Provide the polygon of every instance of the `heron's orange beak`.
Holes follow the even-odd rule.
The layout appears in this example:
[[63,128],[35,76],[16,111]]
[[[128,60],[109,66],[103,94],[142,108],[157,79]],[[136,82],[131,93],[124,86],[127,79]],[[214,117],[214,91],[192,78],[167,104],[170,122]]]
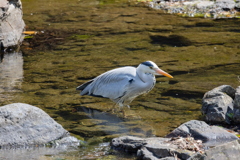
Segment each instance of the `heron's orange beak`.
[[161,75],[163,75],[170,78],[173,78],[173,76],[172,76],[166,72],[158,68],[153,70],[157,71],[155,72]]

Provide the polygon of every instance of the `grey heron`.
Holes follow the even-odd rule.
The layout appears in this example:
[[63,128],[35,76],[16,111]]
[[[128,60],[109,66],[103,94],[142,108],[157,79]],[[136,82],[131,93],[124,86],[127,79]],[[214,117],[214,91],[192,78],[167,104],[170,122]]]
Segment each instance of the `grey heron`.
[[155,75],[163,75],[170,78],[174,78],[172,76],[159,68],[153,61],[147,61],[140,64],[137,68],[129,66],[113,69],[104,73],[89,81],[77,87],[76,90],[81,90],[80,95],[86,95],[100,97],[108,98],[114,102],[121,107],[125,106],[129,106],[130,103],[138,96],[142,94],[148,93],[154,86],[156,82]]

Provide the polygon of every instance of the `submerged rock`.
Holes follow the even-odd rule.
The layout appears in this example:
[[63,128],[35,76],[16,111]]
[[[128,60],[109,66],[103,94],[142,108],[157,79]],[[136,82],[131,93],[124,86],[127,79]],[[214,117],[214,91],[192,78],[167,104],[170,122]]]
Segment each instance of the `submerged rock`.
[[48,145],[54,146],[59,145],[64,145],[79,146],[81,142],[74,137],[70,136],[68,131],[67,131],[59,124],[55,121],[46,113],[42,110],[36,107],[27,104],[19,103],[14,103],[0,107],[0,148],[14,148],[19,147]]
[[[192,120],[180,126],[164,138],[160,137],[144,138],[135,137],[131,136],[123,136],[118,138],[114,138],[111,143],[111,147],[114,149],[123,151],[129,153],[135,153],[139,159],[148,160],[153,160],[164,159],[169,160],[174,158],[178,158],[183,160],[188,159],[188,160],[199,159],[215,159],[219,160],[228,158],[229,159],[237,159],[240,155],[240,145],[236,136],[219,127],[207,125],[205,122],[194,120]],[[190,134],[193,137],[189,137]]]
[[25,24],[22,18],[22,5],[21,0],[1,0],[0,3],[0,47],[1,51],[2,49],[10,46],[14,46],[20,44],[23,40],[24,36],[22,33],[24,30]]

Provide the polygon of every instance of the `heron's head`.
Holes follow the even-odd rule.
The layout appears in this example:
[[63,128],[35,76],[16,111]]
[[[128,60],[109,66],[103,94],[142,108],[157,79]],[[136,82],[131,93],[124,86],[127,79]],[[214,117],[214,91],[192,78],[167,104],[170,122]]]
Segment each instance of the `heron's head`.
[[138,67],[139,69],[146,73],[150,73],[154,75],[163,75],[170,78],[174,78],[172,76],[159,68],[154,62],[150,61],[148,61],[141,63]]

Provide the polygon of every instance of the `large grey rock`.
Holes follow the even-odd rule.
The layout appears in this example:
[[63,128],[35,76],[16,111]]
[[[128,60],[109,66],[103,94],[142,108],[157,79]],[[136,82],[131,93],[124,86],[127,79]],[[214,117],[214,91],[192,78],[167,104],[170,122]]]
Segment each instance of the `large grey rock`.
[[239,160],[240,158],[240,147],[239,140],[237,140],[230,142],[221,144],[214,147],[210,149],[205,151],[205,159],[208,160]]
[[139,158],[145,160],[156,160],[162,158],[169,159],[174,155],[182,159],[186,159],[194,155],[194,152],[189,151],[185,149],[179,149],[178,145],[168,142],[172,139],[168,138],[162,138],[158,137],[148,138],[142,138],[130,136],[122,136],[124,137],[114,138],[111,143],[111,147],[114,149],[124,151],[128,153],[136,153]]
[[236,123],[240,123],[240,86],[236,88],[236,90],[234,102],[234,108],[233,121]]
[[217,87],[210,91],[206,92],[203,98],[202,107],[201,111],[202,111],[203,114],[206,121],[214,123],[231,123],[231,121],[233,113],[233,98],[235,95],[236,90],[230,86],[228,85],[223,85],[218,87]]
[[182,136],[180,137],[185,137],[190,136],[197,140],[202,140],[206,147],[207,146],[213,146],[224,143],[236,140],[239,138],[237,136],[231,133],[230,133],[224,129],[216,126],[210,126],[206,123],[204,121],[192,120],[181,125],[177,128],[167,135],[165,136],[168,138]]
[[196,5],[196,8],[201,9],[206,9],[211,7],[215,4],[214,3],[213,1],[201,0],[203,1],[195,1]]
[[143,138],[136,137],[130,136],[122,136],[124,137],[115,138],[111,141],[111,145],[114,149],[123,151],[129,153],[136,153],[145,143],[146,145],[146,140]]
[[192,156],[188,159],[186,160],[239,160],[240,152],[240,145],[238,140],[234,140],[236,141],[227,142],[227,143],[220,144],[207,150],[206,149],[204,154],[200,154],[198,153]]
[[236,89],[234,101],[234,108],[236,109],[240,109],[240,87],[239,85]]
[[23,147],[36,145],[55,144],[57,145],[60,144],[78,146],[80,141],[73,137],[69,136],[69,132],[65,130],[62,126],[55,121],[46,113],[42,110],[36,107],[27,104],[19,103],[14,103],[0,107],[0,147],[2,148]]
[[25,24],[22,18],[22,4],[20,0],[0,0],[0,49],[4,47],[4,48],[7,47],[17,45],[23,41],[24,36],[22,33],[24,30]]
[[240,8],[240,0],[236,0],[235,3],[235,7],[238,11]]
[[207,121],[211,123],[228,123],[228,124],[232,123],[239,124],[240,122],[240,86],[235,89],[228,85],[224,85],[217,87],[210,91],[206,93],[205,94],[203,98],[203,103],[202,108],[201,110],[206,121]]
[[146,140],[146,144],[142,146],[140,150],[138,150],[137,155],[140,159],[147,160],[151,159],[152,160],[154,159],[167,158],[175,156],[181,159],[187,159],[191,157],[191,156],[195,154],[195,152],[190,151],[186,149],[180,149],[178,145],[171,143],[170,144],[170,139],[166,138],[147,138]]
[[[148,160],[172,160],[176,158],[183,160],[218,160],[232,159],[235,160],[240,156],[240,145],[236,136],[228,132],[221,128],[207,125],[205,122],[193,120],[182,125],[167,136],[168,137],[175,137],[173,138],[164,138],[158,137],[146,138],[142,138],[130,136],[124,136],[112,139],[111,146],[114,149],[123,151],[129,153],[135,153],[139,159]],[[205,150],[203,148],[201,141],[195,140],[198,138],[208,140],[203,143]],[[183,138],[177,136],[186,136],[190,134],[192,137]],[[212,144],[212,141],[217,142]]]
[[225,10],[227,9],[228,10],[234,9],[235,5],[235,4],[234,0],[216,0],[215,5],[216,8],[226,9]]

